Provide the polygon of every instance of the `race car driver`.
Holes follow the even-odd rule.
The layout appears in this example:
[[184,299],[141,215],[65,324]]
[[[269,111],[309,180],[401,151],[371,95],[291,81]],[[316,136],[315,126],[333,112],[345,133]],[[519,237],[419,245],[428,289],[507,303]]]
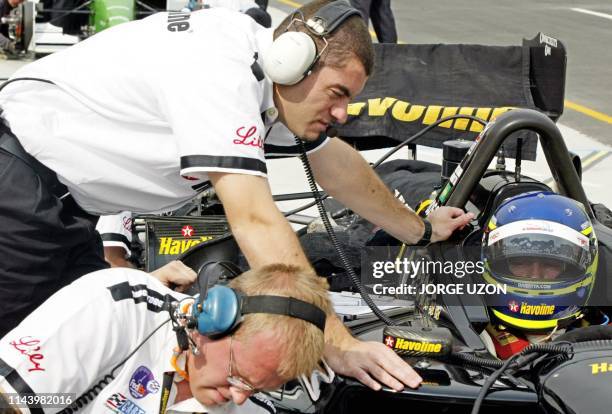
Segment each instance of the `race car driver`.
[[[347,103],[361,91],[373,65],[371,38],[361,17],[344,3],[321,0],[309,4],[285,19],[274,32],[263,28],[246,16],[219,7],[191,13],[160,13],[138,21],[115,26],[57,54],[51,55],[22,68],[0,94],[0,103],[7,126],[3,129],[0,159],[3,223],[0,235],[0,254],[7,265],[0,270],[0,299],[4,304],[0,322],[5,333],[54,291],[89,271],[106,266],[90,215],[108,214],[120,211],[158,212],[171,210],[190,200],[209,179],[223,204],[233,232],[252,269],[277,262],[308,266],[307,260],[290,225],[274,204],[266,176],[265,154],[298,154],[295,136],[304,141],[316,180],[326,191],[364,217],[386,229],[397,238],[412,243],[442,240],[472,219],[460,209],[440,208],[424,221],[397,201],[358,153],[338,139],[330,139],[324,134],[330,125],[347,121]],[[330,366],[340,373],[353,376],[376,390],[383,384],[397,390],[418,385],[420,377],[381,343],[356,341],[336,317],[329,319],[326,354]],[[327,35],[314,14],[337,14]],[[176,77],[187,68],[198,75],[198,81],[185,83]],[[302,68],[289,67],[291,62],[303,63]],[[25,150],[25,155],[15,148],[19,143]]]
[[490,337],[493,346],[490,351],[504,360],[533,342],[539,342],[551,339],[569,330],[589,324],[607,324],[610,320],[599,310],[585,308],[595,282],[598,259],[598,245],[591,221],[581,205],[572,199],[550,192],[532,192],[513,197],[505,201],[498,207],[489,221],[483,238],[482,254],[485,270],[483,276],[486,283],[507,285],[507,294],[490,297],[492,322],[486,329],[486,336]]
[[[132,269],[107,269],[87,275],[59,291],[0,341],[0,387],[10,407],[29,408],[31,413],[44,411],[28,402],[27,397],[54,395],[56,401],[42,404],[43,410],[85,405],[79,412],[155,413],[215,412],[215,406],[222,405],[220,412],[229,413],[239,412],[264,413],[275,412],[264,397],[252,395],[261,390],[274,390],[288,380],[315,370],[323,351],[325,312],[332,312],[324,281],[307,271],[289,265],[268,265],[256,271],[250,271],[233,280],[231,287],[246,296],[268,299],[272,296],[291,297],[300,301],[303,312],[290,317],[283,314],[266,313],[266,305],[246,311],[238,328],[229,330],[219,338],[222,323],[236,312],[224,302],[228,287],[215,287],[208,290],[205,302],[171,291],[145,273]],[[243,311],[254,303],[243,300]],[[188,323],[190,316],[195,316],[195,326]],[[180,347],[180,335],[188,344]],[[202,309],[198,317],[195,309]],[[219,314],[213,312],[218,306]]]

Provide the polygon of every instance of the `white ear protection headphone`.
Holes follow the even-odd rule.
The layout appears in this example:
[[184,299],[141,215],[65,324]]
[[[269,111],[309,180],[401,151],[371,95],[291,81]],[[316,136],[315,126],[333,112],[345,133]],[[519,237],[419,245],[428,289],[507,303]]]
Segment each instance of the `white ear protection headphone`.
[[[331,33],[350,17],[354,15],[360,15],[359,11],[349,5],[346,1],[337,0],[322,7],[306,22],[298,11],[287,27],[286,32],[279,36],[263,54],[263,69],[267,76],[275,83],[282,85],[294,85],[310,74],[313,68],[327,47],[326,36]],[[321,37],[325,43],[324,47],[318,54],[315,42],[311,36],[304,32],[288,31],[291,26],[296,21],[304,23],[313,36]]]

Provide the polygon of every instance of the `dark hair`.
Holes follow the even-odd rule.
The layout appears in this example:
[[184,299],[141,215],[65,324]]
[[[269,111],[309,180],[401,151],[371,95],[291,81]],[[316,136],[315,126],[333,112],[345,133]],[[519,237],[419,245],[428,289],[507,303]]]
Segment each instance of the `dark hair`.
[[[347,60],[354,55],[362,64],[367,77],[371,74],[374,62],[374,54],[371,37],[364,21],[358,14],[350,17],[330,35],[326,36],[329,45],[320,60],[323,65],[342,68],[347,64]],[[312,34],[305,26],[304,22],[296,22],[289,27],[293,19],[297,17],[306,21],[310,18],[322,7],[335,0],[317,0],[303,6],[287,16],[274,31],[274,40],[288,30],[304,32],[310,35],[315,42],[318,52],[324,48],[324,41],[319,37]]]

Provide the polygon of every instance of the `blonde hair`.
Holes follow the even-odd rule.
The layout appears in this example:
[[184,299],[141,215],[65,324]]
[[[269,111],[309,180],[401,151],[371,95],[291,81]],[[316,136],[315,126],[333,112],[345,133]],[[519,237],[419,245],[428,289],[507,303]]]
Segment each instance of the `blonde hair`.
[[[243,322],[235,334],[235,339],[247,344],[249,339],[259,332],[273,332],[280,342],[284,344],[284,352],[277,373],[283,378],[290,379],[295,378],[302,374],[310,374],[317,366],[323,354],[324,342],[324,333],[316,326],[306,321],[288,316],[262,313],[246,315]],[[291,297],[310,303],[320,308],[328,315],[333,311],[329,298],[327,281],[319,277],[311,270],[285,264],[271,264],[258,269],[245,272],[230,283],[231,287],[249,296],[258,295],[273,295]]]

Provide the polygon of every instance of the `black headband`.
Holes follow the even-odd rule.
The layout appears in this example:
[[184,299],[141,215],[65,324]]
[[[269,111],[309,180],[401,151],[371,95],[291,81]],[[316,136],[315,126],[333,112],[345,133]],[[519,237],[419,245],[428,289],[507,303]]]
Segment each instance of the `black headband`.
[[346,20],[353,15],[361,15],[359,11],[351,6],[345,1],[337,0],[320,8],[306,23],[309,29],[315,34],[319,36],[325,36],[331,33]]
[[325,312],[315,305],[290,297],[275,296],[267,295],[259,295],[257,296],[242,296],[241,301],[241,314],[263,313],[283,315],[292,317],[306,321],[316,326],[323,332],[325,328],[326,315]]

